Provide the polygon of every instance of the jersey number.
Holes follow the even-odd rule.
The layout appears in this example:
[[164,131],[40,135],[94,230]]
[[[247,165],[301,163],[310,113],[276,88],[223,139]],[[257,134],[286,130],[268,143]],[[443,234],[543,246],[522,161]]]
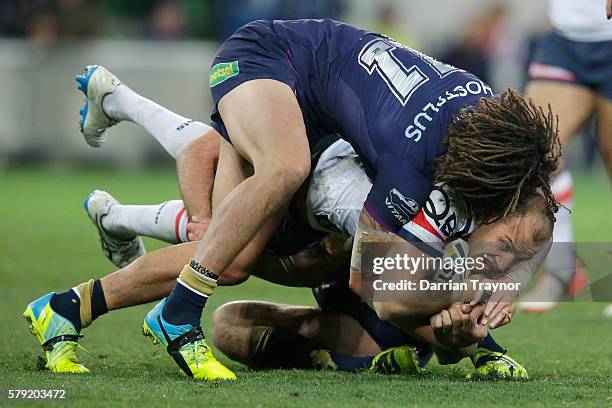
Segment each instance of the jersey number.
[[[401,62],[392,52],[398,47],[392,43],[382,39],[377,39],[369,42],[361,51],[358,58],[361,66],[367,71],[370,76],[375,70],[385,82],[391,91],[404,107],[416,89],[430,79],[418,66],[414,65],[409,68],[405,67]],[[415,50],[410,50],[419,55],[441,78],[460,69],[440,62]]]

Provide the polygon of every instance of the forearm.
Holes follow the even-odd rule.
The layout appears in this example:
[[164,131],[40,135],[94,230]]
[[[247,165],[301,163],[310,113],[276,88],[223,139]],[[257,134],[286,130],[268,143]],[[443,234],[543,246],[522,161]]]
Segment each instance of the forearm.
[[179,189],[188,212],[191,217],[202,219],[210,219],[212,214],[212,204],[211,199],[217,161],[218,161],[221,137],[213,128],[211,130],[188,145],[182,153],[177,157],[177,173]]
[[429,319],[429,317],[450,306],[450,302],[429,302],[407,301],[398,302],[394,301],[386,301],[382,302],[374,302],[373,307],[380,319],[391,322],[407,332],[414,330],[417,325]]

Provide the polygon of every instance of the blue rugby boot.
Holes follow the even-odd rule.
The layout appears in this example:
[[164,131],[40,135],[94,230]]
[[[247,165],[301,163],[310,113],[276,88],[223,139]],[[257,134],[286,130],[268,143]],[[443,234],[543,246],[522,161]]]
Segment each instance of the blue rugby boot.
[[162,312],[166,299],[162,299],[145,317],[143,325],[143,335],[152,337],[153,344],[162,344],[180,367],[181,372],[194,379],[215,381],[220,380],[236,380],[235,374],[215,359],[210,348],[207,344],[201,327],[194,327],[190,324],[184,325],[173,325],[163,319]]
[[35,335],[45,352],[46,358],[46,366],[50,371],[58,373],[88,373],[89,369],[79,363],[76,354],[76,349],[79,347],[77,341],[81,337],[75,327],[70,321],[54,311],[50,305],[50,301],[55,293],[52,292],[34,301],[29,304],[23,314],[24,318],[28,321],[31,333]]

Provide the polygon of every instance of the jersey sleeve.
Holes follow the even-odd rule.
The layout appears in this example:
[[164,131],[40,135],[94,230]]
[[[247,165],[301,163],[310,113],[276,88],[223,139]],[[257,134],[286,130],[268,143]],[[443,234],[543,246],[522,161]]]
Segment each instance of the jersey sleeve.
[[381,155],[377,158],[375,175],[372,187],[364,205],[369,214],[382,226],[388,231],[395,234],[418,213],[430,193],[432,186],[432,176],[424,169],[420,168],[404,158],[390,155]]
[[423,251],[431,255],[438,256],[442,253],[445,241],[450,239],[463,237],[471,233],[476,225],[469,208],[462,202],[456,199],[448,187],[441,185],[435,185],[431,192],[425,204],[413,218],[398,231],[398,235],[407,241],[413,244]]

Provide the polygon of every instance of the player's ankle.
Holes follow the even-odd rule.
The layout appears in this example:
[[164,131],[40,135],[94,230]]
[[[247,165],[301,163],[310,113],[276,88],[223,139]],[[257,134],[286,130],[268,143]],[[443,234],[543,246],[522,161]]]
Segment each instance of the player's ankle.
[[133,238],[137,235],[130,226],[129,220],[125,215],[123,210],[124,206],[120,204],[115,204],[110,207],[106,216],[102,217],[101,223],[102,227],[110,234],[114,237],[123,240],[128,240]]
[[52,296],[50,300],[50,306],[53,311],[71,322],[78,334],[81,331],[82,327],[80,316],[80,297],[73,288],[65,292],[59,293]]
[[179,280],[178,280],[174,288],[166,300],[162,313],[162,318],[169,323],[175,325],[180,325],[189,324],[194,327],[200,326],[201,315],[207,299],[207,297],[197,293]]
[[130,103],[138,95],[125,84],[120,84],[113,93],[106,95],[102,101],[102,108],[105,114],[111,119],[116,121],[131,120],[123,108],[126,103]]
[[478,348],[485,348],[492,351],[505,353],[505,349],[494,340],[490,333],[482,340],[482,341],[478,343]]
[[104,294],[100,280],[94,280],[92,279],[77,286],[65,292],[54,295],[50,301],[51,308],[56,312],[71,322],[75,327],[78,332],[87,327],[98,317],[108,312]]
[[183,269],[179,275],[176,285],[168,297],[164,306],[162,313],[162,317],[171,324],[183,324],[188,323],[195,327],[200,325],[201,314],[207,299],[212,293],[217,284],[219,276],[199,263],[195,259],[191,259],[189,263]]

